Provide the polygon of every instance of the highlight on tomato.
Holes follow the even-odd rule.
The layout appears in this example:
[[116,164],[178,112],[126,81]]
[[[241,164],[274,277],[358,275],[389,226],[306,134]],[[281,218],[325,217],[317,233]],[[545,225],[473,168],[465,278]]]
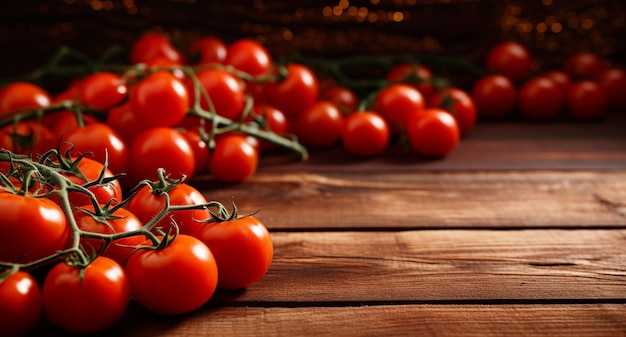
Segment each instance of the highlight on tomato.
[[343,147],[348,153],[361,157],[370,157],[378,155],[385,151],[389,144],[390,138],[390,129],[385,119],[377,113],[370,111],[360,111],[348,115],[345,119],[341,139]]
[[43,304],[42,299],[41,290],[35,278],[30,274],[24,271],[19,271],[13,272],[9,271],[4,273],[0,273],[0,324],[2,336],[11,337],[18,337],[26,335],[36,324],[41,316]]
[[408,139],[411,148],[418,154],[429,157],[442,157],[447,155],[458,146],[460,135],[460,131],[458,124],[453,116],[445,110],[438,108],[428,108],[422,112],[413,116],[409,122],[407,129]]

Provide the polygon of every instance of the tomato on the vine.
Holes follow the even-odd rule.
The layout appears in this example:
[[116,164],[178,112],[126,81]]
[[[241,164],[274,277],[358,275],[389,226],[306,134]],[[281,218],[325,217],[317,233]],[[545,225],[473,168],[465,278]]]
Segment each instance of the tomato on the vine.
[[110,108],[118,104],[126,97],[127,91],[127,86],[124,84],[120,75],[111,72],[101,71],[89,75],[82,80],[79,90],[79,95],[80,99],[85,106],[101,110]]
[[57,146],[57,140],[53,133],[48,127],[33,120],[25,120],[17,123],[4,126],[0,131],[0,147],[15,153],[24,154],[32,154],[34,158]]
[[116,323],[123,315],[130,301],[131,296],[129,279],[125,271],[116,261],[99,255],[81,272],[81,267],[69,265],[65,262],[60,262],[51,269],[46,276],[43,285],[43,304],[46,317],[55,325],[68,332],[84,334],[100,332]]
[[47,257],[65,248],[69,233],[69,228],[66,217],[62,209],[55,203],[49,199],[18,195],[10,193],[0,193],[0,213],[3,217],[0,226],[0,261],[26,263]]
[[285,67],[288,73],[286,77],[279,81],[269,82],[264,85],[263,91],[266,102],[280,110],[286,115],[288,119],[295,120],[304,110],[308,108],[317,101],[319,94],[319,86],[318,79],[314,71],[310,68],[304,65],[296,63],[290,63]]
[[425,108],[426,104],[424,97],[418,90],[408,84],[396,83],[383,88],[377,95],[374,101],[372,110],[381,114],[388,122],[391,128],[392,132],[399,133],[405,131],[409,122],[413,115],[420,112]]
[[151,126],[138,117],[132,110],[129,102],[125,103],[110,109],[106,116],[106,123],[114,129],[127,144],[131,144],[135,137],[143,131],[151,128]]
[[221,39],[213,36],[206,36],[195,39],[189,46],[188,50],[196,64],[200,65],[213,64],[220,64],[224,62],[227,54],[227,46]]
[[340,140],[343,127],[343,115],[336,105],[327,101],[317,101],[302,112],[299,117],[296,123],[296,134],[299,140],[302,144],[317,147],[327,147],[336,144]]
[[129,157],[128,159],[129,152],[127,144],[124,141],[110,126],[104,123],[93,123],[77,129],[68,135],[64,140],[63,152],[71,146],[73,146],[73,150],[69,152],[74,156],[82,154],[93,153],[93,159],[101,163],[108,159],[108,168],[115,174],[121,174],[127,172]]
[[135,85],[130,94],[130,106],[132,113],[136,114],[141,121],[152,126],[163,126],[168,127],[173,126],[182,121],[186,114],[190,103],[190,97],[184,84],[170,72],[164,71],[157,71],[142,79]]
[[320,90],[319,99],[328,101],[333,103],[345,114],[353,112],[358,109],[359,102],[359,98],[357,94],[350,88],[345,86],[332,85],[334,86],[325,87]]
[[[257,116],[262,118],[261,129],[272,132],[279,135],[285,135],[289,130],[289,125],[285,114],[281,111],[270,105],[262,103],[257,103],[253,105],[252,112]],[[273,149],[277,146],[269,141],[261,140],[259,145],[261,150],[265,151]],[[254,119],[253,117],[249,116],[249,119]]]
[[179,233],[178,237],[170,238],[166,247],[159,249],[140,249],[130,256],[125,266],[130,282],[133,296],[138,303],[150,311],[164,315],[175,315],[187,313],[197,309],[206,303],[214,294],[218,281],[218,270],[216,262],[211,251],[203,242],[194,237]]
[[[55,139],[60,140],[71,133],[80,128],[78,117],[76,114],[70,111],[62,111],[55,113],[59,115],[55,125],[52,130],[51,130],[53,134]],[[100,121],[93,116],[84,114],[81,117],[84,125],[92,124]]]
[[532,58],[530,53],[526,47],[517,42],[507,41],[496,45],[491,49],[489,51],[486,58],[486,68],[495,73],[500,74],[508,78],[513,82],[517,82],[524,79],[529,73],[531,69],[531,62]]
[[477,108],[471,96],[465,91],[456,87],[449,87],[433,94],[428,101],[427,107],[439,107],[451,113],[456,119],[462,134],[466,134],[475,127],[477,116]]
[[479,117],[494,119],[501,118],[509,115],[513,110],[517,102],[517,90],[513,82],[508,78],[502,75],[494,74],[496,75],[487,75],[480,78],[474,85],[472,89],[472,97],[476,105]]
[[368,157],[377,155],[381,153],[387,148],[390,138],[390,131],[386,121],[383,117],[376,113],[371,111],[362,111],[350,114],[345,119],[344,125],[341,138],[343,146],[348,152],[357,156]]
[[218,276],[218,287],[225,289],[239,289],[248,287],[259,281],[267,273],[273,258],[273,246],[270,233],[263,223],[253,216],[246,216],[230,220],[205,223],[194,235],[207,245],[212,253],[217,264]]
[[421,64],[415,64],[403,62],[395,65],[389,70],[386,76],[386,80],[390,82],[400,82],[409,84],[415,87],[422,95],[426,100],[435,92],[435,88],[432,82],[434,76],[430,68]]
[[270,71],[272,67],[272,60],[270,55],[266,48],[260,43],[254,40],[246,38],[242,38],[233,42],[227,47],[227,51],[224,63],[253,76],[257,76],[262,75]]
[[134,64],[143,63],[147,63],[158,57],[164,57],[173,61],[179,64],[184,64],[184,58],[181,52],[173,46],[169,38],[162,34],[156,33],[145,33],[134,42],[131,48],[131,62]]
[[456,148],[459,142],[460,136],[460,132],[457,121],[451,114],[444,110],[439,108],[428,108],[422,112],[413,116],[410,121],[407,130],[409,143],[413,150],[419,154],[431,157],[441,157],[446,155]]
[[538,121],[543,121],[555,119],[563,110],[565,102],[564,92],[560,85],[550,78],[544,77],[537,77],[527,81],[520,87],[518,95],[518,106],[522,115],[528,119]]
[[607,95],[602,87],[598,83],[591,81],[581,81],[570,84],[568,89],[566,99],[566,105],[567,111],[574,119],[584,121],[597,120],[605,116],[609,103]]
[[259,154],[258,149],[253,146],[245,136],[237,134],[228,134],[218,140],[209,160],[209,170],[217,180],[225,182],[240,182],[245,180],[252,176],[257,170],[259,159]]
[[46,107],[50,105],[51,98],[49,93],[41,87],[35,84],[28,82],[19,81],[8,84],[0,89],[0,115],[17,110],[39,108]]
[[206,141],[202,137],[198,128],[193,129],[186,129],[180,133],[185,137],[193,151],[195,160],[195,168],[194,172],[197,173],[205,171],[207,168],[210,156],[209,153],[209,147]]
[[[234,75],[222,69],[206,69],[197,71],[196,76],[200,84],[208,96],[211,104],[206,100],[202,93],[199,98],[201,103],[201,106],[204,110],[211,111],[211,105],[217,114],[232,120],[237,120],[242,114],[245,103],[245,83],[240,79]],[[190,80],[186,84],[191,97],[191,104],[195,103],[196,97],[192,81]]]
[[[41,292],[39,286],[34,278],[29,273],[22,271],[17,271],[0,281],[0,324],[2,336],[9,337],[18,337],[23,336],[33,328],[41,315],[43,306]],[[4,276],[0,273],[0,277]]]

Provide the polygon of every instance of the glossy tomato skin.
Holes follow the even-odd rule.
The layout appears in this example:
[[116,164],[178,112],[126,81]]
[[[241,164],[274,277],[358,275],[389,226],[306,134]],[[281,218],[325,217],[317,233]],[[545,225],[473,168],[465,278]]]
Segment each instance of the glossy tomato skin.
[[488,53],[486,59],[486,68],[495,73],[500,74],[510,79],[511,81],[516,82],[520,81],[527,77],[530,71],[531,67],[532,58],[527,48],[520,44],[515,42],[507,41],[494,46]]
[[472,97],[476,105],[479,117],[490,119],[500,119],[511,114],[517,102],[517,90],[513,82],[505,76],[496,74],[497,75],[486,75],[479,79],[474,85],[472,89]]
[[453,115],[457,121],[461,132],[461,134],[467,134],[474,128],[477,120],[477,108],[472,97],[465,91],[459,88],[453,87],[449,87],[433,94],[428,101],[427,107],[436,107],[444,109]]
[[188,129],[181,132],[181,133],[185,138],[187,140],[193,151],[195,160],[195,168],[194,173],[199,173],[205,171],[207,168],[209,160],[209,148],[207,142],[203,140],[200,134],[198,129]]
[[381,114],[388,122],[391,128],[392,132],[398,134],[406,130],[409,121],[413,115],[422,111],[426,106],[426,102],[423,96],[417,89],[407,84],[398,83],[390,85],[379,92],[374,101],[372,110]]
[[345,150],[353,155],[363,157],[369,157],[379,155],[387,148],[390,138],[390,130],[384,118],[375,112],[369,111],[363,111],[350,114],[345,119],[342,135],[342,143]]
[[49,256],[64,248],[68,239],[69,229],[66,217],[61,208],[51,200],[43,198],[37,198],[6,193],[0,193],[0,213],[4,219],[0,223],[0,261],[27,263]]
[[328,147],[338,143],[341,138],[344,116],[336,105],[327,101],[317,101],[312,105],[301,113],[297,121],[296,129],[296,133],[300,142],[305,145],[315,147]]
[[[197,78],[209,97],[216,113],[221,116],[228,118],[232,120],[237,120],[242,114],[245,103],[245,83],[234,75],[222,69],[205,69],[196,73]],[[186,85],[191,95],[191,104],[195,103],[195,95],[192,82],[188,81]],[[201,106],[204,110],[211,111],[211,107],[204,98],[200,95]]]
[[598,83],[591,81],[578,81],[580,82],[573,83],[569,86],[566,99],[566,106],[568,114],[576,120],[585,121],[591,121],[603,118],[606,114],[609,102],[607,95],[600,85]]
[[83,278],[81,279],[80,267],[72,266],[62,262],[54,266],[47,274],[43,284],[43,301],[46,317],[55,325],[68,332],[83,334],[100,332],[113,325],[120,319],[126,310],[131,297],[129,279],[123,268],[116,262],[103,256],[99,256],[85,268]]
[[619,109],[623,110],[626,109],[626,69],[615,67],[602,72],[598,76],[597,81],[605,91],[608,97],[610,108]]
[[257,170],[259,159],[259,154],[258,149],[254,147],[245,136],[237,134],[228,134],[218,140],[212,153],[209,163],[209,170],[216,179],[220,181],[232,183],[241,182],[251,177]]
[[272,60],[270,55],[266,48],[260,43],[254,40],[246,38],[242,38],[231,43],[227,48],[226,56],[224,60],[224,64],[230,65],[236,69],[254,76],[262,75],[270,71],[272,67]]
[[404,63],[399,63],[390,69],[386,76],[386,80],[390,82],[401,82],[410,84],[416,88],[422,95],[424,99],[428,99],[436,91],[432,82],[434,76],[430,68],[420,64]]
[[358,108],[359,102],[359,98],[357,94],[350,88],[345,86],[340,86],[334,85],[332,86],[323,88],[320,92],[319,99],[331,102],[337,106],[343,112],[341,113],[347,114],[356,111]]
[[29,109],[46,107],[50,104],[51,98],[48,92],[41,87],[32,83],[20,81],[8,84],[0,89],[0,115],[13,111],[24,109]]
[[82,80],[79,90],[80,99],[85,106],[94,108],[100,110],[104,110],[112,107],[118,104],[126,97],[127,91],[127,87],[122,81],[121,76],[111,72],[101,71],[89,75]]
[[521,113],[525,118],[535,121],[546,121],[555,119],[563,110],[565,102],[564,91],[554,80],[546,77],[537,77],[527,81],[520,87],[518,95],[518,106]]
[[190,45],[188,49],[190,54],[191,54],[198,65],[215,64],[220,64],[224,62],[227,54],[227,46],[222,39],[212,36],[206,36],[195,39]]
[[132,110],[130,103],[126,102],[109,110],[106,117],[106,123],[117,132],[120,137],[124,140],[126,144],[131,144],[135,137],[142,132],[152,127],[150,124],[146,123],[135,114]]
[[41,315],[43,306],[41,292],[40,288],[35,279],[29,273],[22,271],[17,271],[0,282],[0,325],[2,328],[2,336],[9,337],[18,337],[23,336],[33,328]]
[[115,174],[121,174],[127,172],[128,167],[129,153],[128,146],[115,130],[105,123],[92,123],[78,129],[66,136],[63,151],[73,145],[73,150],[69,152],[74,156],[82,154],[93,153],[93,159],[103,164],[108,156],[108,168]]
[[247,216],[223,222],[207,223],[194,235],[207,245],[213,254],[217,264],[218,274],[218,287],[225,289],[240,289],[248,287],[259,281],[266,273],[270,267],[273,257],[273,243],[269,232],[263,223],[253,216]]
[[286,78],[281,81],[266,83],[263,89],[263,92],[266,102],[280,110],[286,115],[288,120],[296,120],[302,112],[318,100],[319,92],[319,83],[317,77],[312,69],[304,65],[296,63],[289,63],[286,68],[288,74]]
[[132,111],[137,117],[141,121],[152,126],[163,126],[168,127],[173,126],[182,121],[186,114],[190,103],[190,97],[184,84],[170,72],[164,71],[157,71],[142,79],[137,83],[131,91],[130,98],[130,107]]
[[452,115],[446,111],[438,108],[430,108],[414,116],[411,120],[407,129],[409,143],[414,151],[419,154],[430,157],[440,157],[445,156],[455,149],[459,142],[460,136],[460,132],[458,124]]
[[179,64],[184,64],[184,58],[181,52],[173,46],[168,38],[164,35],[157,33],[145,33],[134,42],[131,48],[131,62],[134,64],[143,63],[147,63],[158,57],[164,57]]
[[595,80],[599,74],[608,68],[606,61],[597,54],[589,52],[579,52],[569,57],[566,61],[563,67],[563,71],[574,81],[591,80]]
[[129,277],[134,298],[140,305],[153,312],[163,315],[175,315],[187,313],[196,310],[207,302],[212,296],[217,286],[218,278],[218,270],[216,262],[209,248],[200,240],[191,236],[180,234],[171,241],[167,247],[158,250],[148,249],[142,249],[135,252],[128,260],[125,267]]
[[53,148],[56,148],[58,144],[53,132],[49,128],[42,124],[38,124],[36,120],[25,120],[17,123],[16,125],[12,124],[7,125],[0,129],[0,147],[19,154],[31,154],[35,159],[40,155]]
[[[56,113],[60,115],[54,126],[51,130],[53,134],[55,139],[61,141],[68,135],[76,130],[80,128],[77,116],[73,112],[69,111],[63,111]],[[92,124],[99,122],[96,118],[90,115],[82,115],[82,120],[84,125]]]

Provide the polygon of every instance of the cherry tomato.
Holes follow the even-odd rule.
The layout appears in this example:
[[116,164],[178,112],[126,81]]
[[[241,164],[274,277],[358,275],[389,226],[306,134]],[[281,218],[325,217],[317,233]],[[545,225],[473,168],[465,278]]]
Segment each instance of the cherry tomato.
[[306,109],[312,105],[317,101],[319,93],[319,85],[317,77],[311,68],[295,63],[289,63],[286,68],[288,73],[287,77],[280,81],[266,83],[264,87],[264,95],[267,103],[275,107],[284,113],[288,119],[295,120]]
[[11,124],[4,126],[0,131],[0,147],[15,153],[24,154],[32,154],[34,159],[36,155],[40,155],[53,148],[58,145],[57,140],[53,133],[50,129],[34,120],[25,120],[19,122],[15,125]]
[[233,42],[228,46],[226,56],[224,60],[224,64],[230,65],[239,70],[254,76],[262,75],[270,71],[272,66],[272,60],[270,55],[266,48],[261,44],[254,40],[243,38]]
[[517,91],[515,86],[511,80],[504,76],[495,74],[497,75],[487,75],[479,79],[474,85],[472,91],[472,97],[476,105],[479,117],[491,119],[503,118],[512,112],[517,102]]
[[449,87],[433,94],[428,101],[428,107],[439,107],[451,113],[456,119],[462,134],[466,134],[474,128],[477,118],[477,109],[473,99],[467,92],[459,88],[453,87]]
[[172,73],[165,71],[158,71],[144,78],[138,82],[132,90],[130,96],[130,109],[136,114],[137,118],[149,125],[156,126],[163,126],[167,127],[175,125],[182,121],[186,114],[190,103],[189,95],[184,84],[175,77]]
[[422,111],[425,107],[426,103],[421,93],[413,87],[407,84],[398,83],[392,84],[381,90],[375,98],[373,106],[373,110],[381,114],[389,122],[392,132],[397,134],[406,130],[408,124],[411,116]]
[[599,74],[608,68],[606,61],[597,54],[588,52],[579,52],[569,57],[566,61],[563,67],[563,71],[574,81],[587,80],[595,80]]
[[[206,69],[196,73],[197,78],[209,97],[216,113],[221,116],[228,118],[232,120],[237,120],[242,114],[245,103],[245,83],[232,74],[224,70],[218,69]],[[188,81],[187,86],[192,98],[191,103],[195,102],[195,95],[192,82]],[[201,107],[206,110],[211,111],[210,106],[201,94]]]
[[51,98],[48,92],[41,87],[37,85],[27,82],[18,81],[9,84],[0,89],[0,115],[17,110],[28,109],[32,109],[46,107],[50,105]]
[[128,260],[125,267],[129,277],[134,298],[140,305],[153,312],[164,315],[175,315],[187,313],[197,309],[206,303],[212,296],[217,286],[218,278],[218,271],[215,259],[207,246],[201,241],[191,236],[181,234],[175,237],[164,249],[141,249],[135,252]]
[[410,84],[416,88],[422,95],[427,100],[435,91],[434,85],[432,84],[433,74],[430,68],[420,64],[404,63],[399,63],[390,69],[386,76],[386,80],[390,82],[401,82]]
[[218,276],[218,287],[225,289],[239,289],[248,287],[259,281],[267,273],[273,258],[273,246],[270,233],[263,223],[253,216],[247,216],[221,222],[213,222],[203,225],[195,235],[208,246],[214,257],[217,264]]
[[493,47],[488,53],[486,59],[486,68],[495,73],[500,74],[508,78],[514,82],[518,82],[528,76],[531,68],[531,60],[532,58],[528,50],[521,44],[514,42],[503,42]]
[[130,151],[130,156],[128,177],[127,181],[133,185],[145,179],[155,181],[158,177],[157,172],[159,168],[163,168],[172,179],[179,179],[185,176],[189,179],[193,176],[195,169],[195,159],[193,150],[186,139],[179,131],[169,128],[159,127],[146,130],[137,136],[133,142]]
[[122,317],[129,303],[131,294],[128,276],[122,267],[116,262],[100,255],[94,260],[81,273],[81,267],[71,266],[63,262],[56,265],[48,272],[43,284],[43,300],[44,310],[49,321],[60,328],[69,332],[83,334],[100,332],[113,325]]
[[586,121],[595,120],[599,119],[605,116],[609,103],[607,95],[603,89],[598,83],[590,81],[581,81],[570,84],[566,98],[566,107],[568,112],[574,119]]
[[128,147],[118,134],[109,125],[102,123],[92,123],[78,129],[66,136],[63,152],[72,144],[73,150],[70,152],[72,156],[76,156],[86,153],[93,153],[93,159],[103,164],[108,156],[108,168],[115,174],[119,174],[127,172],[128,167],[129,155]]
[[185,137],[192,149],[194,154],[195,162],[195,168],[194,172],[199,173],[204,171],[207,169],[209,160],[209,148],[206,142],[201,136],[198,129],[188,129],[181,132],[181,134]]
[[[286,117],[283,112],[272,106],[262,103],[254,103],[252,110],[252,114],[248,116],[248,120],[254,120],[260,123],[260,128],[267,131],[270,131],[279,135],[285,135],[289,130],[289,124]],[[267,151],[276,148],[276,145],[268,141],[260,140],[259,149],[262,151]],[[260,117],[261,121],[258,121]]]
[[79,95],[81,100],[84,105],[100,110],[104,110],[112,107],[118,104],[126,97],[127,91],[127,86],[123,83],[120,75],[110,72],[105,72],[103,71],[94,73],[84,78],[79,89]]
[[562,88],[563,91],[566,91],[567,87],[570,83],[570,79],[568,75],[564,72],[559,70],[552,70],[544,73],[542,76],[551,79]]
[[9,193],[0,193],[0,214],[2,214],[2,221],[0,221],[0,261],[27,263],[49,256],[64,248],[68,238],[69,228],[64,212],[56,203],[48,199],[17,195]]
[[215,64],[220,64],[224,62],[227,54],[227,46],[221,39],[211,36],[206,36],[194,40],[189,47],[189,53],[191,54],[198,65]]
[[443,109],[435,108],[428,108],[421,113],[414,115],[410,121],[407,130],[409,143],[414,151],[419,154],[431,157],[441,157],[446,155],[456,148],[459,142],[460,132],[456,119],[449,113]]
[[622,68],[612,68],[600,73],[598,76],[597,81],[607,94],[610,107],[617,109],[626,109],[626,69]]
[[381,154],[388,147],[390,136],[390,131],[386,121],[377,113],[369,111],[363,111],[350,114],[346,117],[342,134],[342,142],[343,146],[348,152],[357,156],[369,157]]
[[42,304],[41,291],[36,281],[29,273],[22,271],[17,271],[0,282],[0,324],[3,337],[18,337],[23,336],[34,327],[41,315],[43,303]]
[[327,101],[318,101],[312,105],[301,113],[297,122],[297,128],[296,132],[299,140],[302,144],[315,147],[327,147],[335,144],[339,142],[343,128],[343,115],[337,106]]
[[212,153],[209,163],[209,170],[217,180],[225,182],[240,182],[245,180],[252,176],[256,171],[258,166],[259,156],[258,150],[242,135],[235,134],[231,134],[223,137],[218,140]]
[[162,34],[154,33],[145,33],[134,42],[131,49],[131,61],[133,64],[144,63],[148,63],[153,59],[159,57],[164,57],[173,61],[179,64],[184,64],[184,58],[181,52],[173,46],[168,38]]
[[551,79],[546,77],[537,77],[527,81],[520,87],[518,95],[518,107],[523,116],[530,120],[543,121],[555,119],[563,110],[565,102],[564,92],[561,86]]
[[359,103],[359,99],[357,95],[353,90],[348,87],[344,86],[329,86],[331,87],[326,87],[320,91],[319,99],[322,100],[328,101],[334,104],[345,114],[356,111],[358,108]]
[[[52,130],[52,135],[53,133],[55,139],[60,140],[71,133],[80,128],[76,114],[70,111],[64,111],[56,113],[60,115],[57,121]],[[99,122],[96,118],[90,115],[83,114],[82,118],[84,125],[92,124]]]
[[147,123],[146,123],[135,114],[132,110],[130,103],[127,102],[110,109],[106,116],[106,124],[112,127],[127,144],[132,144],[132,142],[137,135],[152,127]]

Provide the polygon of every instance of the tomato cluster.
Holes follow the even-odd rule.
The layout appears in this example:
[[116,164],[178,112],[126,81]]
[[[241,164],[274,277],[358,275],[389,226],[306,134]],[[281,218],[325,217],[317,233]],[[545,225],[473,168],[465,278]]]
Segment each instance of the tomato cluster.
[[582,52],[571,55],[559,69],[551,69],[535,75],[531,74],[532,55],[523,45],[513,42],[504,42],[495,46],[488,52],[484,65],[490,73],[478,79],[473,85],[472,94],[478,109],[479,116],[488,119],[499,119],[510,116],[516,111],[527,121],[552,121],[564,116],[576,121],[590,121],[602,119],[610,109],[626,109],[626,69],[614,66],[597,54],[588,52]]
[[116,323],[124,314],[131,300],[158,314],[177,315],[198,309],[210,300],[217,289],[239,289],[248,287],[259,281],[269,269],[273,256],[273,245],[268,229],[254,215],[238,216],[234,203],[230,212],[219,202],[206,200],[203,194],[183,181],[169,178],[161,168],[157,172],[158,180],[141,182],[125,199],[118,177],[103,164],[86,156],[74,157],[61,155],[55,150],[47,151],[38,161],[4,150],[0,152],[0,213],[4,214],[0,226],[0,310],[0,322],[3,336],[22,336],[33,328],[44,314],[48,321],[66,331],[74,333],[92,333],[104,330]]

